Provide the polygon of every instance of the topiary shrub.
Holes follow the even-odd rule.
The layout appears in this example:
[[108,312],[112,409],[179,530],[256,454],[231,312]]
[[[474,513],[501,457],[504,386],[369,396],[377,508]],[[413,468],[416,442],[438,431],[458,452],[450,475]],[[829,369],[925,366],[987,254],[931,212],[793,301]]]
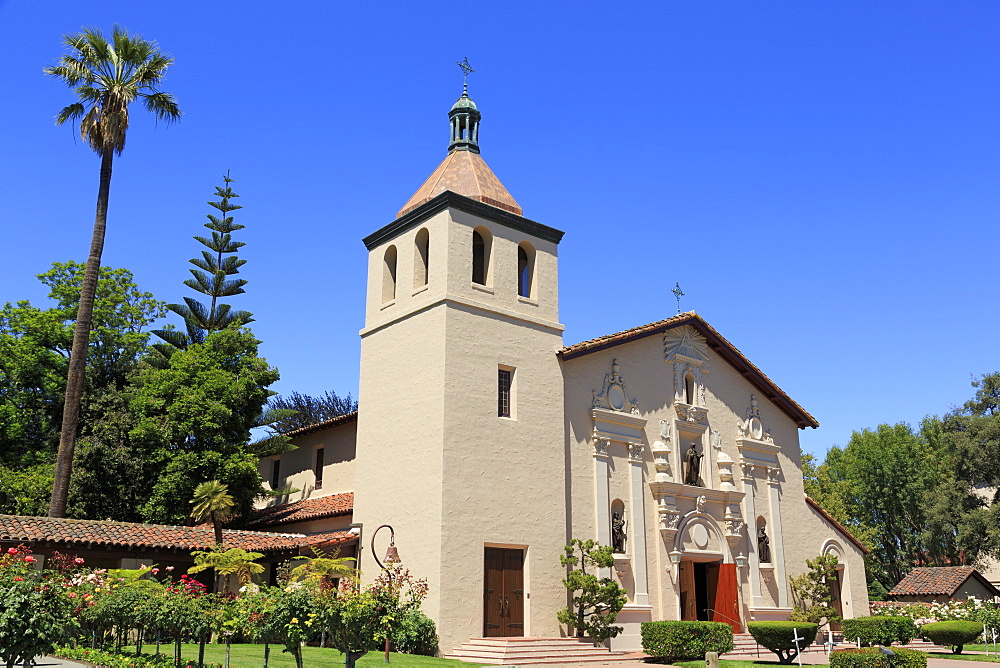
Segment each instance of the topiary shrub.
[[920,630],[921,634],[935,644],[952,647],[955,654],[961,654],[964,645],[971,642],[980,636],[983,631],[983,624],[975,621],[944,621],[923,625]]
[[782,664],[789,664],[794,660],[798,653],[795,642],[796,632],[799,639],[799,650],[803,649],[814,642],[818,629],[818,624],[807,622],[785,621],[748,622],[748,629],[758,644],[775,653]]
[[908,617],[894,616],[873,616],[844,620],[842,624],[843,639],[847,642],[854,642],[860,639],[862,646],[883,645],[887,646],[895,643],[906,644],[917,635],[917,629],[912,619]]
[[879,648],[869,647],[865,648],[853,648],[833,651],[829,656],[830,668],[927,668],[927,654],[916,650],[897,648],[892,649],[894,656],[889,657],[882,653]]
[[650,656],[666,658],[670,661],[697,659],[703,658],[707,652],[716,652],[722,654],[733,650],[733,629],[728,624],[716,622],[688,621],[658,621],[641,623],[642,650]]

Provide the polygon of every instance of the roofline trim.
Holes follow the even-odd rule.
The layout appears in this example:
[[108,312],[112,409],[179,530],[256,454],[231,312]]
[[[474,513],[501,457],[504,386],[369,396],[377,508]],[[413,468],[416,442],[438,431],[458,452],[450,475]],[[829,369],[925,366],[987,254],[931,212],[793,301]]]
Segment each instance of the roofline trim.
[[556,244],[562,240],[564,232],[491,205],[486,204],[451,191],[445,191],[403,215],[371,234],[362,239],[368,251],[414,227],[433,215],[447,208],[454,208]]
[[721,357],[766,398],[791,418],[801,430],[807,427],[818,428],[819,424],[817,420],[782,390],[725,338],[695,312],[688,312],[662,321],[638,327],[608,336],[614,337],[621,335],[621,338],[612,338],[591,344],[584,342],[563,348],[556,354],[565,361],[658,334],[683,325],[692,325],[706,337],[709,348]]
[[862,555],[868,555],[872,551],[862,544],[855,536],[816,501],[807,495],[804,495],[807,504],[820,513],[822,517],[832,524],[834,528],[847,538],[851,542],[862,551]]
[[304,426],[282,434],[288,437],[300,436],[324,429],[352,422],[357,421],[358,417],[358,410],[349,413],[343,414],[319,423]]

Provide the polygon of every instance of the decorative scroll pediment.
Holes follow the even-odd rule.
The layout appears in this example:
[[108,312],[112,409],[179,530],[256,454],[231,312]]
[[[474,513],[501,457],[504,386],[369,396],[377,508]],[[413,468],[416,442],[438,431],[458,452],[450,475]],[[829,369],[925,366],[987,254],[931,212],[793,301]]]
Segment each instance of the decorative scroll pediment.
[[620,373],[620,367],[616,359],[612,363],[612,369],[610,373],[606,374],[601,391],[593,390],[593,400],[592,409],[604,409],[634,414],[638,414],[638,401],[628,395],[623,377]]
[[774,443],[770,430],[765,430],[760,417],[760,411],[758,402],[755,395],[751,395],[751,404],[746,413],[746,418],[738,427],[740,439],[751,439],[757,441],[768,443]]

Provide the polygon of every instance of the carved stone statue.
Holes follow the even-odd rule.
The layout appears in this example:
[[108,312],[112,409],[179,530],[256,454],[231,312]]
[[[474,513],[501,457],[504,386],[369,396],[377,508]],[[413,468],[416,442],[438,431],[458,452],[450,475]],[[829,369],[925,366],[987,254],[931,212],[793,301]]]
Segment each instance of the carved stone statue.
[[699,479],[701,459],[704,455],[697,454],[695,442],[691,444],[685,455],[685,474],[684,483],[690,485],[697,486],[701,486]]
[[622,513],[614,512],[611,519],[612,531],[612,542],[613,552],[617,554],[625,554],[626,544],[627,537],[625,531],[626,522]]
[[766,533],[765,527],[761,526],[757,533],[757,542],[758,558],[761,563],[771,563],[771,552],[769,544],[769,538]]

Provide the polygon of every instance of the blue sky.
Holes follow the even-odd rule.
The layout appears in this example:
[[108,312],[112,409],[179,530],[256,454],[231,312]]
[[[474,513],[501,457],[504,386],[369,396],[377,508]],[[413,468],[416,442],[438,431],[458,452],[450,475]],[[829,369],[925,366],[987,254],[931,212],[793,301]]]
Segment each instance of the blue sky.
[[567,232],[560,249],[561,315],[567,344],[661,319],[677,311],[670,287],[681,282],[684,310],[695,309],[821,422],[821,428],[801,433],[804,450],[821,453],[858,429],[943,412],[971,397],[970,376],[999,370],[997,282],[1000,85],[997,39],[1000,2],[515,2],[493,3],[415,2],[169,2],[0,0],[0,23],[6,30],[0,69],[2,91],[0,301],[43,300],[44,290],[34,277],[55,261],[84,258],[92,226],[99,159],[52,118],[73,99],[69,89],[41,74],[62,52],[60,36],[90,25],[109,30],[114,22],[157,42],[177,59],[164,84],[186,112],[182,123],[165,128],[135,108],[125,153],[115,164],[104,264],[131,268],[141,286],[168,302],[193,293],[182,286],[215,187],[229,168],[240,196],[247,292],[231,304],[254,313],[263,354],[283,372],[278,391],[356,393],[366,254],[360,238],[386,224],[446,154],[447,111],[462,89],[457,61],[467,56],[475,69],[469,90],[482,112],[481,153],[531,218]]

